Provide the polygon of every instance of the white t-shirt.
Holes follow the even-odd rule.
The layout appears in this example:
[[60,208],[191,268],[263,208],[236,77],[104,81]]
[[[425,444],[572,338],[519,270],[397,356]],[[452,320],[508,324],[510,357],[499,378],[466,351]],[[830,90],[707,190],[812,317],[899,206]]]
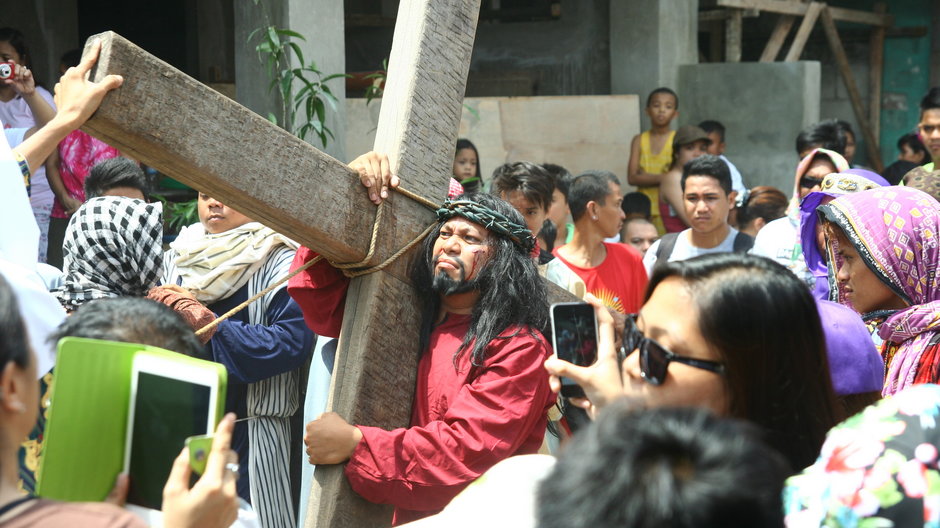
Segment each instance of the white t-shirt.
[[776,261],[786,267],[811,288],[815,287],[815,278],[806,265],[803,254],[802,245],[798,243],[798,227],[790,217],[785,216],[767,223],[758,233],[753,246],[749,253],[754,255],[763,256]]
[[[727,236],[721,243],[714,247],[710,248],[700,248],[692,245],[690,238],[691,229],[687,229],[679,233],[672,252],[668,259],[669,262],[685,260],[696,256],[714,253],[729,253],[733,251],[735,238],[739,232],[733,228],[729,228],[729,232]],[[661,239],[653,243],[644,256],[643,263],[646,269],[648,276],[652,276],[652,271],[657,261],[656,254],[660,246]]]

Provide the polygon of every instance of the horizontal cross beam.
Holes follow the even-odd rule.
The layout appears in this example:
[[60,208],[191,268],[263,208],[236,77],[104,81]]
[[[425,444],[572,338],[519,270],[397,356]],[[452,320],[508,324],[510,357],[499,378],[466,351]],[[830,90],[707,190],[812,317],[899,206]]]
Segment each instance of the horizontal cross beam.
[[[253,112],[176,69],[111,31],[96,36],[102,39],[101,55],[90,77],[96,81],[109,74],[123,75],[124,85],[109,94],[83,129],[127,154],[196,189],[229,204],[237,204],[238,211],[318,251],[335,262],[359,262],[368,252],[376,208],[368,199],[354,170]],[[394,193],[389,200],[372,263],[380,262],[413,239],[434,220],[434,213],[410,199]],[[395,266],[395,274],[403,278],[402,266]],[[439,179],[446,190],[447,178]],[[404,187],[409,179],[403,175]]]

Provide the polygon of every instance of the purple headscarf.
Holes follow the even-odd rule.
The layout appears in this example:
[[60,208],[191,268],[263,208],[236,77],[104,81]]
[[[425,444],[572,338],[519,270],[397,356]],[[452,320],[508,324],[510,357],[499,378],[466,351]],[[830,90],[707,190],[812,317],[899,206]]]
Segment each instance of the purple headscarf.
[[815,285],[813,291],[814,297],[819,300],[828,300],[830,295],[830,285],[829,270],[826,256],[819,252],[816,242],[816,229],[818,222],[818,216],[816,210],[826,197],[835,198],[842,195],[890,185],[888,181],[874,172],[862,169],[849,169],[843,172],[830,174],[824,179],[820,190],[809,194],[803,200],[800,206],[800,226],[799,233],[802,251],[807,268],[815,278]]
[[825,300],[816,301],[825,337],[831,379],[835,393],[839,396],[879,391],[882,389],[884,377],[884,363],[873,342],[867,328],[859,315],[848,307]]
[[[909,306],[890,315],[879,328],[878,334],[885,342],[884,347],[898,347],[889,360],[883,395],[890,395],[912,384],[922,355],[936,333],[940,331],[940,278],[937,274],[940,266],[940,203],[924,192],[903,187],[886,187],[843,196],[819,208],[821,214],[841,228],[870,270]],[[831,256],[837,255],[839,240],[831,240]],[[840,303],[844,297],[841,287],[835,284]],[[833,267],[841,264],[833,258]]]

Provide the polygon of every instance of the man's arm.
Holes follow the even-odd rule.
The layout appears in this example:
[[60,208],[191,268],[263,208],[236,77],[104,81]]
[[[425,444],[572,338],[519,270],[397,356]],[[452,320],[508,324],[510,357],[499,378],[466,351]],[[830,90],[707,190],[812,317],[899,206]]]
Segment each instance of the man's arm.
[[[343,317],[346,293],[350,281],[340,271],[334,268],[324,259],[290,279],[287,291],[300,307],[307,324],[316,334],[327,337],[338,337]],[[369,151],[352,161],[348,166],[359,174],[360,182],[369,194],[370,200],[377,204],[387,197],[389,190],[398,187],[400,182],[397,176],[391,174],[388,156]],[[291,273],[319,255],[309,248],[299,247],[291,267]]]
[[268,324],[256,324],[230,319],[221,322],[207,346],[211,352],[213,360],[224,365],[229,373],[229,379],[243,383],[252,383],[293,370],[300,366],[312,355],[314,336],[304,322],[300,308],[291,299],[283,288],[274,295],[267,309]]
[[[493,353],[483,373],[471,383],[465,385],[448,405],[442,417],[425,425],[389,431],[374,427],[359,426],[362,437],[351,453],[345,472],[354,490],[368,500],[379,503],[388,503],[407,510],[430,511],[442,508],[467,485],[499,461],[517,453],[526,441],[544,434],[548,408],[554,400],[543,365],[550,352],[542,340],[521,334],[517,338],[495,341]],[[306,439],[311,463],[324,463],[318,456],[330,447],[319,442],[327,433],[319,420],[308,424]],[[332,415],[325,418],[334,426],[342,419]],[[348,434],[337,435],[345,446]],[[343,453],[332,451],[333,456]]]
[[120,86],[124,79],[117,75],[107,75],[99,84],[86,79],[86,75],[97,60],[100,50],[100,40],[93,44],[91,51],[77,67],[70,68],[55,87],[56,99],[58,111],[47,124],[13,150],[24,157],[30,167],[38,167],[51,153],[68,133],[82,125],[98,107],[107,92]]

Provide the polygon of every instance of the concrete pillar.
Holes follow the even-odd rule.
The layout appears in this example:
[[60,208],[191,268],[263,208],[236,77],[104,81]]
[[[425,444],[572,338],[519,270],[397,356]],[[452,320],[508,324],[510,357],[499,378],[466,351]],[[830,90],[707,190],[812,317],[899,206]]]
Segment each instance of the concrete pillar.
[[[658,86],[665,86],[676,89],[678,85],[679,65],[698,64],[698,0],[610,0],[610,38],[611,94],[636,94],[640,96],[640,104],[644,105],[647,94]],[[646,130],[649,126],[648,117],[641,112],[642,128]],[[681,112],[683,94],[679,91]]]
[[[679,70],[678,92],[681,98],[679,124],[695,124],[708,119],[719,120],[726,128],[726,155],[739,169],[748,188],[760,185],[774,185],[788,195],[792,192],[794,172],[799,159],[795,149],[795,139],[801,129],[820,120],[820,63],[812,61],[766,63],[713,63],[681,66]],[[731,98],[720,94],[735,94]]]
[[[344,13],[342,3],[329,0],[279,0],[263,2],[256,6],[251,2],[235,2],[235,66],[236,98],[240,103],[265,116],[272,112],[276,114],[279,108],[277,95],[268,91],[269,77],[255,50],[256,41],[247,42],[248,37],[256,28],[271,24],[293,30],[303,35],[307,41],[298,41],[307,62],[313,61],[323,74],[345,73]],[[337,113],[327,107],[327,124],[337,139],[331,140],[325,149],[315,135],[307,135],[307,141],[338,159],[346,161],[344,142],[345,132],[345,81],[341,78],[330,81],[329,86],[339,101]]]

